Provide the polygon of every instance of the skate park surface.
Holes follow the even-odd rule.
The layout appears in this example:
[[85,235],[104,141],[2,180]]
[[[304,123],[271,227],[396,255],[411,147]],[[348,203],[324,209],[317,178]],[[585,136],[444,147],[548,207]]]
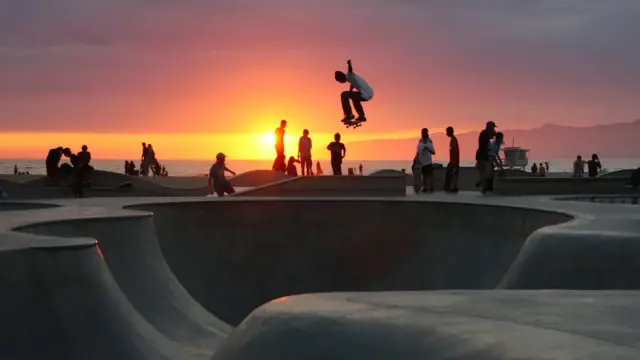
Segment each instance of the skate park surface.
[[594,202],[556,196],[484,196],[474,193],[414,195],[409,191],[401,196],[265,197],[136,197],[0,201],[0,266],[2,270],[2,359],[390,359],[638,359],[640,355],[640,291],[640,213],[636,205]]

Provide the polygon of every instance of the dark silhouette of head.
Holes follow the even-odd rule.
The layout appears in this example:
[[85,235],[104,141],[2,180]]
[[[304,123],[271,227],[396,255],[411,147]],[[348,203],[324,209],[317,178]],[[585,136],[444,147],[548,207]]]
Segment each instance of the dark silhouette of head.
[[310,135],[309,134],[309,130],[305,129],[303,131],[303,135],[306,136]]
[[429,137],[429,132],[427,128],[423,128],[421,131],[421,136],[424,140],[425,139]]
[[65,149],[61,146],[59,146],[58,148],[57,146],[57,150],[61,152]]
[[282,121],[281,119],[280,126],[281,128],[285,128],[287,124],[287,121],[283,119]]
[[82,147],[82,151],[87,151],[88,149],[87,145],[83,145]]
[[336,71],[335,74],[335,80],[340,83],[345,83],[347,82],[347,78],[345,73],[341,71]]
[[341,136],[340,133],[336,133],[334,136],[334,140],[337,142],[339,142],[341,140]]
[[145,147],[146,147],[146,143],[144,142],[142,142],[142,146]]
[[592,154],[592,160],[597,161],[595,160],[599,160],[598,155],[596,154]]
[[504,136],[502,132],[500,132],[496,133],[496,137],[495,135],[497,141],[501,144],[503,141],[504,140]]
[[453,127],[450,126],[446,128],[446,134],[448,137],[452,137],[454,135],[454,131]]
[[577,158],[578,161],[581,161],[582,159],[581,155],[578,155]]

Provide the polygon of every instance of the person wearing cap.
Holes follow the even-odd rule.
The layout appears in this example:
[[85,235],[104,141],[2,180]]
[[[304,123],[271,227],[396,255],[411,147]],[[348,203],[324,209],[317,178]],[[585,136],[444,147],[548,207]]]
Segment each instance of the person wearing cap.
[[484,130],[480,132],[478,140],[478,147],[476,154],[477,167],[480,179],[481,191],[483,194],[490,190],[490,180],[492,176],[492,171],[493,161],[490,156],[490,145],[491,139],[495,137],[496,133],[496,124],[492,121],[488,121]]
[[216,193],[220,198],[226,194],[231,194],[235,193],[235,190],[231,184],[225,176],[225,172],[228,172],[235,176],[236,174],[235,172],[226,167],[226,155],[222,153],[218,153],[216,156],[216,161],[211,167],[209,172],[208,187],[209,185],[210,194]]

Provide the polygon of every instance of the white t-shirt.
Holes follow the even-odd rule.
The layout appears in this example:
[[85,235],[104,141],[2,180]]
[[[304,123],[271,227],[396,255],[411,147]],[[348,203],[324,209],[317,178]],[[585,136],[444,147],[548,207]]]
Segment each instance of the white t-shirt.
[[371,100],[374,94],[372,87],[361,77],[355,73],[347,73],[347,79],[349,83],[353,86],[360,92],[362,97],[367,100]]
[[435,152],[435,150],[431,139],[428,139],[427,144],[420,140],[417,147],[418,159],[421,165],[427,165],[432,164],[432,153],[431,151]]
[[299,150],[300,156],[308,157],[311,156],[312,142],[311,138],[302,136],[299,140]]

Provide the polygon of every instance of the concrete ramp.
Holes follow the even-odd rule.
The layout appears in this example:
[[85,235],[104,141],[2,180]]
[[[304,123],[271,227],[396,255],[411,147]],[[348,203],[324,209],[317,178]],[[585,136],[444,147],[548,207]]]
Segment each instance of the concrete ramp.
[[248,360],[281,359],[312,360],[320,359],[431,360],[601,360],[605,359],[630,360],[640,359],[637,306],[640,296],[637,292],[507,291],[433,291],[429,292],[366,293],[343,293],[296,296],[275,301],[255,311],[233,332],[211,360]]
[[65,239],[47,238],[15,233],[0,233],[0,291],[3,295],[0,299],[0,358],[18,360],[47,359],[58,360],[127,360],[194,359],[203,357],[185,353],[175,344],[158,332],[139,315],[121,292],[101,257],[93,239]]
[[233,201],[210,201],[141,205],[133,207],[153,212],[157,236],[168,264],[188,292],[209,311],[228,323],[237,324],[256,307],[279,297],[295,294],[340,291],[391,290],[475,289],[495,289],[518,254],[529,234],[542,227],[570,220],[568,215],[528,209],[467,204],[387,200],[359,200],[339,199],[241,200]]
[[[165,336],[196,353],[210,355],[231,329],[228,325],[216,318],[199,305],[185,290],[167,266],[157,241],[155,228],[150,214],[128,215],[127,216],[80,219],[36,224],[16,229],[23,232],[52,236],[69,237],[84,236],[93,238],[98,240],[107,265],[125,295],[142,316]],[[182,226],[170,221],[176,226],[176,230]]]
[[390,175],[382,176],[320,176],[298,177],[259,187],[239,193],[233,196],[272,197],[386,197],[406,196],[406,181],[404,175]]

